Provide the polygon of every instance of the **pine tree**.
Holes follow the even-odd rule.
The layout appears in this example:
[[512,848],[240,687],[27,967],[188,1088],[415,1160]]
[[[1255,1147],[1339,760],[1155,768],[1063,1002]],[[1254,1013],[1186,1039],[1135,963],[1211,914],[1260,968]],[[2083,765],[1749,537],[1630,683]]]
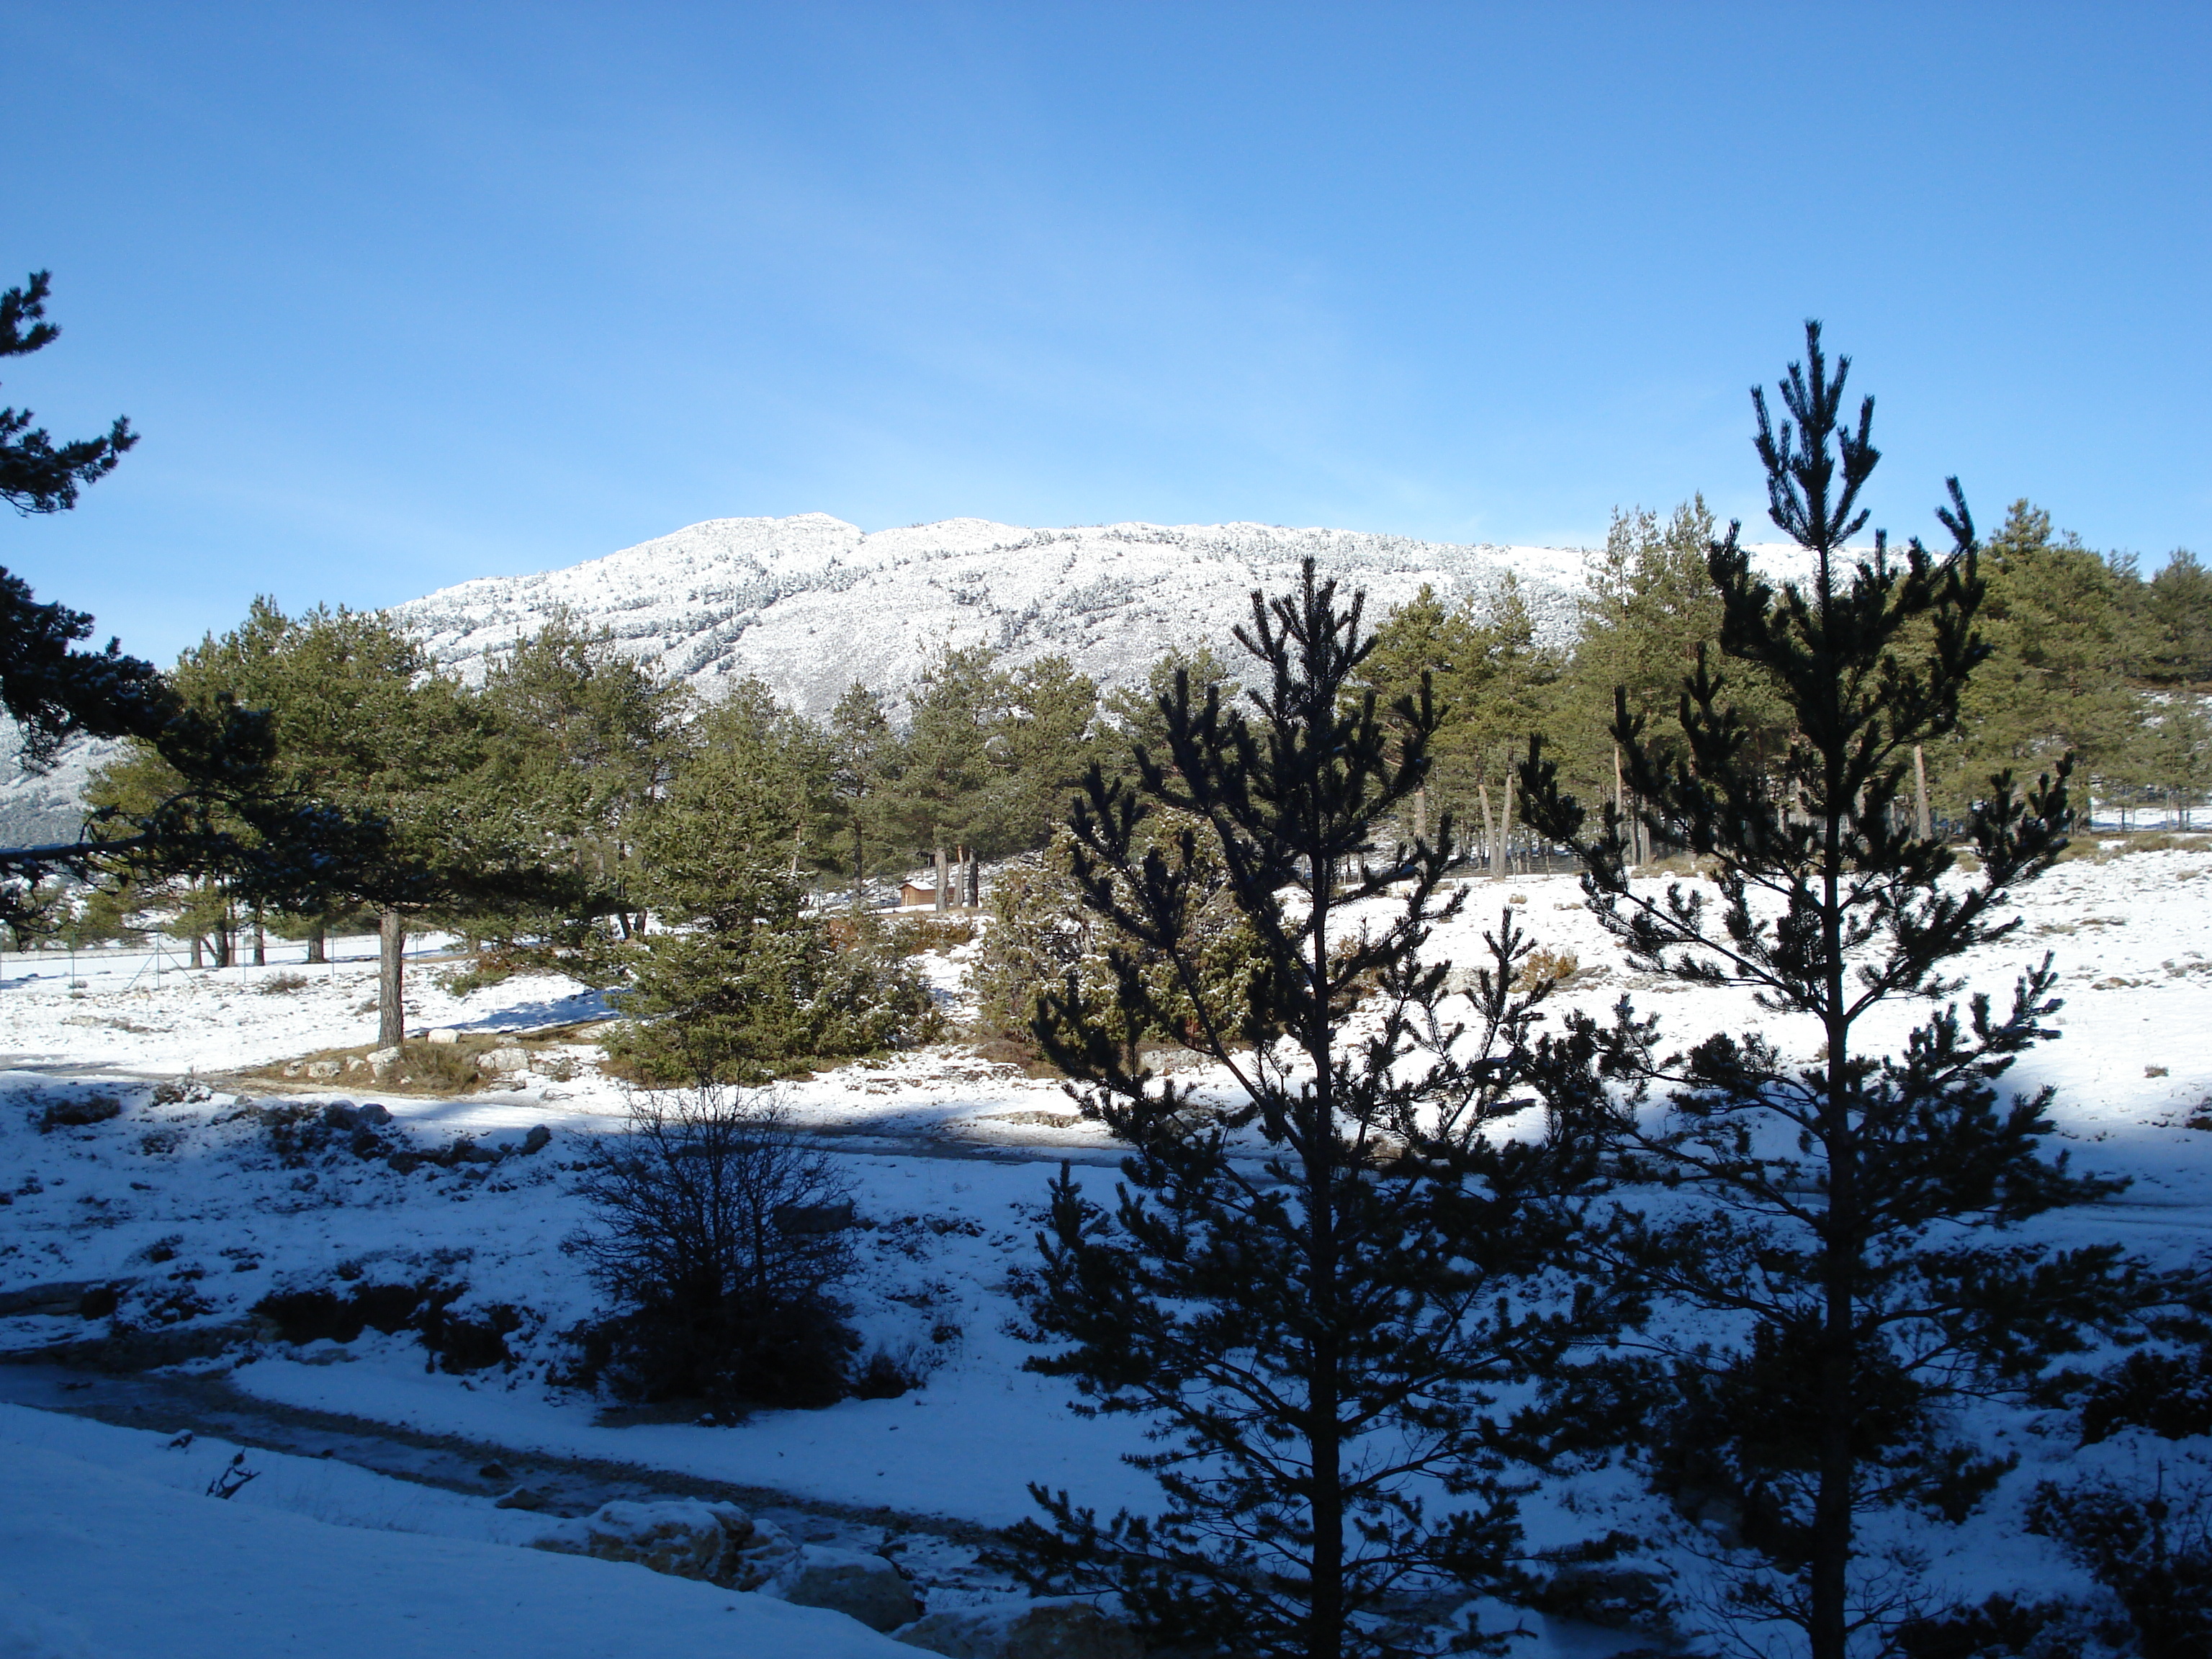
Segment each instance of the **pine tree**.
[[[1707,1323],[1711,1348],[1678,1352],[1672,1440],[1694,1482],[1730,1490],[1767,1565],[1737,1585],[1743,1612],[1801,1626],[1814,1659],[1843,1659],[1862,1624],[1882,1619],[1878,1595],[1854,1577],[1856,1517],[1866,1508],[1908,1503],[1962,1517],[2002,1468],[1944,1432],[1946,1400],[2027,1382],[2104,1307],[2119,1308],[2114,1250],[2046,1251],[2001,1237],[2009,1224],[2112,1190],[2042,1155],[2051,1093],[2002,1098],[1998,1080],[2057,1006],[2049,957],[2023,972],[2007,1006],[1977,994],[1962,1013],[1946,964],[2014,931],[2001,912],[2009,888],[2045,870],[2065,845],[2067,762],[2024,793],[2000,775],[1972,811],[1972,871],[1898,811],[1914,746],[1955,730],[1970,675],[1989,653],[1973,629],[1984,591],[1972,526],[1954,480],[1942,520],[1955,547],[1939,560],[1915,540],[1899,561],[1878,535],[1873,557],[1852,562],[1844,544],[1867,520],[1855,505],[1876,462],[1867,399],[1854,428],[1840,420],[1848,359],[1830,367],[1808,323],[1805,362],[1790,368],[1779,430],[1753,392],[1773,520],[1813,558],[1810,576],[1777,591],[1754,574],[1733,526],[1706,556],[1721,609],[1717,661],[1701,654],[1676,703],[1680,745],[1661,740],[1621,696],[1612,732],[1651,829],[1708,861],[1719,894],[1629,881],[1621,821],[1608,805],[1596,836],[1536,743],[1522,770],[1532,823],[1582,854],[1589,903],[1642,969],[1692,983],[1751,987],[1765,1014],[1758,1027],[1661,1058],[1654,1031],[1623,1000],[1611,1030],[1571,1019],[1571,1037],[1606,1045],[1607,1066],[1626,1091],[1602,1125],[1634,1170],[1707,1195],[1705,1208],[1643,1222],[1635,1265],[1672,1297],[1737,1324]],[[1733,702],[1738,670],[1764,676],[1782,696],[1793,728],[1787,753],[1768,761]],[[1941,1002],[1896,1054],[1875,1052],[1861,1027],[1889,1000]]]
[[624,939],[635,932],[642,906],[634,895],[635,841],[667,778],[672,744],[690,696],[687,688],[658,684],[650,672],[617,649],[611,629],[587,630],[561,614],[489,662],[481,699],[489,729],[487,762],[476,784],[495,802],[522,802],[532,835],[550,859],[568,865],[578,899],[567,914],[524,914],[504,921],[507,932],[574,933],[600,918],[611,917]]
[[162,826],[137,854],[143,878],[188,882],[187,918],[215,926],[244,902],[321,917],[368,907],[380,915],[379,1046],[391,1048],[404,1040],[404,950],[407,930],[421,918],[454,920],[489,907],[573,906],[577,884],[545,862],[528,792],[487,784],[491,733],[482,700],[436,669],[418,644],[379,614],[320,608],[292,620],[264,599],[233,633],[205,641],[179,661],[170,693],[183,711],[174,730],[218,732],[233,713],[245,708],[262,740],[256,793],[210,793],[191,786],[219,757],[199,758],[170,738],[136,744],[94,785],[125,805],[142,796],[158,804],[126,811],[124,823]]
[[[75,507],[80,488],[108,474],[137,440],[126,417],[118,417],[103,437],[54,444],[46,430],[32,427],[33,413],[11,408],[0,409],[0,497],[24,514],[55,513]],[[58,337],[60,329],[45,319],[45,301],[52,291],[49,271],[32,272],[25,286],[0,292],[0,357],[26,356],[41,349]]]
[[983,855],[994,857],[1043,848],[1064,817],[1090,764],[1091,727],[1099,708],[1097,684],[1061,656],[1045,656],[1022,665],[1011,673],[1006,706],[987,734],[991,758],[997,773],[991,821],[979,844]]
[[1984,547],[1978,568],[1987,591],[1977,620],[1989,653],[1963,694],[1957,729],[1929,752],[1938,794],[1949,804],[1964,805],[1994,769],[2045,769],[2069,752],[2086,778],[2099,787],[2127,787],[2142,733],[2142,709],[2129,681],[2131,668],[2150,648],[2138,630],[2131,591],[2140,586],[2134,575],[2084,546],[2078,537],[2054,532],[2050,515],[2024,500],[2013,502],[2004,523]]
[[1511,752],[1523,734],[1543,723],[1564,664],[1557,653],[1536,644],[1534,622],[1516,577],[1509,571],[1495,592],[1446,607],[1427,585],[1376,630],[1376,647],[1361,669],[1360,690],[1375,691],[1384,709],[1417,694],[1425,675],[1433,689],[1439,723],[1429,743],[1432,769],[1413,804],[1412,831],[1419,836],[1431,819],[1449,811],[1462,823],[1481,823],[1484,850],[1494,872],[1504,873],[1508,830],[1514,813],[1510,798]]
[[2212,683],[2212,573],[2192,551],[2178,549],[2143,587],[2143,611],[2151,632],[2146,671],[2148,677],[2161,683],[2202,685]]
[[[115,640],[96,653],[76,648],[92,631],[93,617],[55,603],[40,604],[23,580],[0,568],[0,707],[16,725],[22,768],[35,774],[50,769],[64,742],[80,734],[106,738],[157,735],[174,709],[152,665],[122,653]],[[54,445],[48,432],[31,427],[31,411],[0,408],[0,497],[24,515],[65,511],[76,506],[79,488],[106,475],[137,440],[125,420],[118,418],[105,438]],[[54,920],[52,906],[40,892],[40,881],[58,871],[82,875],[90,866],[83,850],[66,844],[41,848],[0,848],[0,923],[24,928]],[[59,329],[44,319],[50,273],[33,272],[25,286],[0,292],[0,358],[33,354],[58,338]]]
[[[1138,750],[1134,786],[1093,769],[1073,821],[1084,905],[1111,935],[1112,1002],[1103,1006],[1073,975],[1041,1002],[1033,1030],[1042,1048],[1084,1088],[1083,1109],[1133,1149],[1113,1211],[1086,1200],[1066,1171],[1054,1185],[1027,1308],[1036,1340],[1054,1345],[1030,1369],[1073,1379],[1091,1409],[1144,1416],[1165,1449],[1137,1460],[1159,1480],[1164,1511],[1102,1521],[1065,1493],[1031,1488],[1047,1518],[1016,1528],[1011,1541],[1033,1586],[1116,1589],[1153,1638],[1204,1652],[1314,1656],[1410,1650],[1428,1640],[1389,1619],[1411,1597],[1498,1584],[1516,1533],[1503,1463],[1516,1443],[1486,1415],[1498,1389],[1551,1365],[1596,1319],[1550,1279],[1564,1218],[1547,1194],[1578,1168],[1568,1146],[1490,1135],[1514,1113],[1528,1029],[1550,983],[1528,972],[1529,943],[1507,912],[1461,1021],[1447,1007],[1447,964],[1423,961],[1430,931],[1463,901],[1440,896],[1454,854],[1448,823],[1432,843],[1376,844],[1425,777],[1437,713],[1425,694],[1382,723],[1372,696],[1346,696],[1372,641],[1309,562],[1298,592],[1255,608],[1237,637],[1260,669],[1250,720],[1181,675],[1158,707],[1164,751]],[[1227,1068],[1236,1091],[1222,1105],[1140,1068],[1128,1034],[1181,1028],[1184,1046]],[[1224,892],[1253,938],[1253,961],[1234,993],[1205,983],[1196,916]],[[1170,1006],[1146,958],[1166,962],[1186,1012]],[[1442,1516],[1426,1512],[1416,1485],[1450,1495]],[[1182,817],[1180,834],[1149,833],[1161,812]]]
[[863,895],[872,855],[880,856],[888,836],[890,797],[899,775],[897,746],[882,697],[856,680],[842,695],[832,712],[829,726],[834,756],[830,787],[840,805],[851,849],[848,866],[855,914],[863,908]]
[[990,647],[946,647],[926,668],[915,690],[908,726],[900,746],[894,813],[908,846],[933,856],[939,909],[951,902],[951,864],[991,830],[997,768],[989,750],[992,731],[1002,721],[1012,688]]
[[[1631,712],[1645,717],[1649,739],[1682,746],[1674,712],[1682,679],[1693,669],[1699,650],[1717,648],[1723,611],[1706,572],[1706,554],[1716,525],[1701,495],[1679,505],[1664,519],[1647,509],[1614,513],[1604,549],[1591,562],[1579,608],[1572,661],[1545,730],[1555,758],[1574,775],[1602,787],[1611,782],[1614,744],[1610,732],[1616,690],[1625,692]],[[1783,723],[1772,690],[1760,676],[1738,672],[1738,708],[1757,727],[1757,744],[1768,753],[1780,746]]]
[[626,1024],[608,1045],[650,1083],[694,1085],[760,1081],[793,1060],[844,1057],[896,1046],[928,1030],[932,1003],[910,969],[862,940],[841,949],[825,916],[808,906],[808,860],[830,849],[830,760],[823,732],[777,703],[764,684],[748,679],[703,715],[689,737],[690,751],[641,839],[642,893],[665,927],[631,958],[631,986],[621,994]]
[[[1140,746],[1158,757],[1168,754],[1163,706],[1173,695],[1178,673],[1187,676],[1194,697],[1202,702],[1207,693],[1218,690],[1225,702],[1235,702],[1240,689],[1230,668],[1220,660],[1210,645],[1203,642],[1190,651],[1172,645],[1148,665],[1143,684],[1125,685],[1106,694],[1099,704],[1103,726],[1110,732],[1117,750],[1127,755]],[[1378,694],[1386,708],[1397,694]],[[1129,763],[1124,760],[1113,769],[1125,769]]]

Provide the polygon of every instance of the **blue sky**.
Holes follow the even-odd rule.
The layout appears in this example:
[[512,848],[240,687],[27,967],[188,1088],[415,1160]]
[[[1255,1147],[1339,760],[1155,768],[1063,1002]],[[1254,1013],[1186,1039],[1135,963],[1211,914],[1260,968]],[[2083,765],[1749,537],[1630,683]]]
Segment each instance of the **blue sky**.
[[0,561],[159,660],[239,618],[253,593],[376,606],[470,577],[572,563],[708,517],[824,510],[872,529],[962,514],[1029,524],[1261,520],[1468,540],[1587,543],[1618,503],[1667,506],[1696,490],[1765,533],[1746,388],[1776,379],[1814,314],[1878,400],[1878,521],[1918,531],[1953,471],[1986,522],[2026,495],[2100,548],[2211,550],[2212,9],[2188,6],[1703,5],[6,5],[3,87],[14,153],[0,281],[51,266],[62,341],[6,366],[0,397],[75,437],[127,410],[145,441],[73,514],[0,527]]

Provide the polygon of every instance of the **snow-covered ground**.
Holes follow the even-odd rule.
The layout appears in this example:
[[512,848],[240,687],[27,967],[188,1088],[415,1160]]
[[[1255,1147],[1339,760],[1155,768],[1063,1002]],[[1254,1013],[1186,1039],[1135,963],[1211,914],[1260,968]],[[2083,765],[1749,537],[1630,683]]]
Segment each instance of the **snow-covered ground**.
[[[441,1101],[350,1087],[288,1091],[228,1075],[373,1036],[369,942],[350,942],[328,967],[189,972],[118,952],[5,958],[0,975],[0,1293],[68,1281],[119,1285],[115,1318],[157,1335],[234,1327],[227,1352],[191,1362],[258,1399],[560,1457],[597,1459],[848,1509],[996,1525],[1027,1512],[1029,1481],[1066,1488],[1103,1510],[1150,1503],[1150,1484],[1121,1461],[1139,1441],[1127,1420],[1076,1419],[1065,1385],[1024,1373],[1005,1279],[1034,1254],[1030,1211],[1063,1158],[1100,1194],[1111,1190],[1115,1149],[1054,1086],[954,1045],[791,1081],[779,1091],[791,1116],[836,1152],[863,1220],[852,1300],[863,1340],[927,1371],[915,1392],[720,1427],[612,1417],[557,1381],[567,1330],[594,1310],[593,1291],[562,1243],[587,1219],[572,1188],[581,1139],[617,1128],[624,1102],[575,1045],[576,1071]],[[2180,1265],[2212,1243],[2212,1133],[2186,1125],[2212,1094],[2212,849],[2071,860],[2021,894],[2021,931],[1966,965],[1977,988],[2003,995],[2021,966],[2051,950],[2063,976],[2060,1035],[2015,1068],[2015,1087],[2055,1086],[2060,1139],[2078,1168],[2131,1178],[2118,1200],[2050,1218],[2039,1237],[2115,1240],[2160,1265]],[[394,1537],[350,1546],[331,1527],[404,1525],[350,1499],[303,1498],[282,1516],[206,1501],[152,1450],[21,1411],[0,1410],[0,1455],[16,1526],[73,1526],[110,1565],[183,1533],[222,1561],[194,1577],[183,1545],[142,1593],[185,1595],[189,1624],[224,1628],[218,1585],[240,1584],[253,1553],[291,1552],[313,1580],[331,1549],[356,1549],[351,1578],[297,1617],[340,1619],[380,1576],[421,1572],[456,1605],[469,1581],[550,1615],[586,1564],[526,1556],[527,1577],[498,1578],[496,1530],[446,1529],[467,1545]],[[2191,1472],[2212,1448],[2123,1436],[2084,1454],[2054,1416],[1991,1407],[1976,1431],[2023,1459],[1974,1522],[1914,1533],[1930,1582],[1963,1591],[2074,1585],[2074,1571],[2020,1526],[2020,1502],[2036,1480],[2090,1464]],[[1626,990],[1680,1040],[1756,1018],[1740,994],[1647,981],[1629,970],[1565,877],[1474,883],[1467,916],[1437,939],[1437,953],[1471,962],[1479,933],[1511,902],[1539,941],[1578,957],[1571,999],[1601,1009]],[[453,1291],[448,1313],[494,1332],[506,1358],[470,1370],[443,1368],[411,1332],[295,1346],[245,1324],[257,1303],[283,1291],[402,1283]],[[604,1005],[566,980],[518,979],[455,999],[420,964],[409,975],[410,1026],[526,1030],[597,1018]],[[268,1105],[345,1102],[386,1108],[393,1139],[431,1152],[465,1135],[508,1157],[407,1169],[315,1140]],[[80,1619],[93,1652],[154,1652],[87,1566],[76,1577],[10,1546],[0,1563],[39,1615]],[[1615,1470],[1556,1480],[1528,1504],[1537,1541],[1668,1522]],[[24,1311],[0,1320],[0,1347],[99,1336],[110,1320]],[[636,1591],[671,1598],[657,1620],[720,1619],[728,1593],[672,1583]],[[82,1126],[39,1127],[51,1108],[106,1095],[121,1109]],[[958,994],[959,956],[927,963],[946,996]],[[1551,1650],[1583,1652],[1592,1634],[1559,1630]],[[237,1617],[281,1621],[289,1603],[263,1602]],[[393,1638],[392,1651],[473,1652]],[[543,1124],[551,1141],[525,1154],[523,1135]],[[198,1085],[155,1092],[155,1080],[190,1074]],[[284,973],[306,983],[264,994]],[[248,1639],[228,1651],[281,1650]]]
[[638,1651],[641,1636],[666,1650],[775,1656],[779,1659],[885,1659],[914,1653],[842,1614],[616,1563],[520,1547],[545,1529],[538,1519],[336,1464],[256,1450],[246,1454],[255,1480],[225,1502],[207,1491],[240,1449],[232,1444],[108,1426],[52,1413],[0,1406],[0,1653],[12,1659],[238,1659],[239,1656],[301,1654],[324,1659],[613,1659]]

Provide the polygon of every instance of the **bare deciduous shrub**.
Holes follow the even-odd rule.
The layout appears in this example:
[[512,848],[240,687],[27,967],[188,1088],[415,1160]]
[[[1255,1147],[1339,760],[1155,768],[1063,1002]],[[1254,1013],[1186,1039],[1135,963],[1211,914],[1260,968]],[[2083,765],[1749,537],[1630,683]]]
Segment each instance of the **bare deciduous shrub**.
[[283,995],[295,994],[307,988],[310,982],[307,975],[298,973],[281,972],[264,979],[258,988],[258,994],[265,995]]
[[792,1229],[779,1218],[849,1205],[850,1194],[824,1155],[800,1143],[776,1105],[726,1085],[632,1093],[628,1133],[599,1139],[579,1189],[597,1212],[594,1224],[569,1241],[617,1310],[584,1334],[581,1376],[630,1401],[699,1399],[719,1407],[826,1406],[848,1392],[848,1360],[857,1344],[836,1291],[854,1263],[843,1231]]

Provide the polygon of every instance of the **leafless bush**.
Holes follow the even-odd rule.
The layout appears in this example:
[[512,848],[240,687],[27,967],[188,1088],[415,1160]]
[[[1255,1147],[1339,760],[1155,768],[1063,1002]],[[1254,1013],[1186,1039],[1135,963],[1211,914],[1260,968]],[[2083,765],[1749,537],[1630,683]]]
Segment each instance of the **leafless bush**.
[[570,1241],[617,1309],[586,1334],[583,1375],[629,1400],[699,1399],[722,1407],[825,1405],[848,1392],[848,1358],[856,1344],[836,1292],[854,1261],[842,1230],[789,1225],[792,1216],[836,1213],[851,1197],[824,1155],[800,1143],[776,1104],[726,1085],[631,1093],[628,1133],[599,1138],[579,1190],[597,1212],[595,1224]]

